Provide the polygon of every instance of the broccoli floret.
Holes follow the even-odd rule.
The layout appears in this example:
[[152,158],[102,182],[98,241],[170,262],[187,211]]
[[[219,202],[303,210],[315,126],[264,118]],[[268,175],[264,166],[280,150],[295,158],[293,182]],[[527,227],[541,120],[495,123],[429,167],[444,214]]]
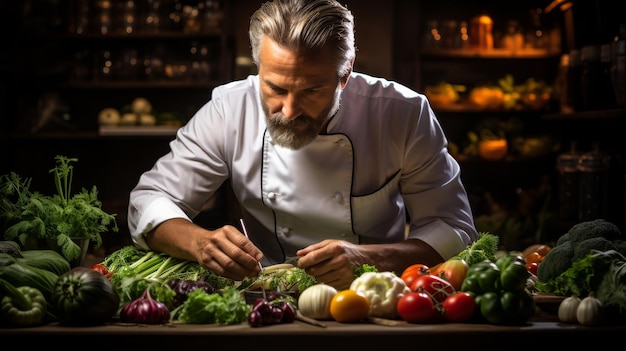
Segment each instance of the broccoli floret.
[[592,249],[588,254],[579,260],[572,263],[572,265],[556,278],[552,280],[544,282],[537,282],[536,287],[539,291],[548,292],[563,296],[577,295],[581,298],[586,297],[591,291],[601,292],[599,287],[607,270],[615,262],[624,262],[625,258],[615,250],[599,251]]
[[539,281],[546,282],[555,278],[565,271],[571,266],[574,253],[574,246],[570,241],[566,241],[561,244],[551,249],[545,256],[542,262],[538,265],[537,272],[537,277]]
[[620,240],[622,239],[613,241],[614,246],[616,251],[625,256],[626,256],[626,240]]
[[570,238],[569,233],[565,233],[557,239],[555,246],[558,246],[565,242],[571,241],[570,240]]
[[620,229],[614,224],[603,219],[598,219],[581,222],[572,226],[566,233],[559,237],[555,245],[538,267],[537,274],[538,281],[546,282],[555,278],[567,270],[576,261],[584,257],[593,250],[603,251],[614,250],[621,252],[617,247],[615,243],[622,236]]
[[600,251],[605,251],[610,250],[615,248],[614,242],[607,239],[603,237],[593,237],[574,244],[574,253],[572,258],[572,262],[576,261],[584,257],[591,252],[592,249]]
[[357,278],[366,272],[378,272],[378,269],[373,265],[366,264],[362,264],[362,265],[355,267],[353,271],[354,278]]
[[592,238],[601,237],[612,241],[621,237],[621,233],[618,227],[614,224],[603,219],[596,219],[593,220],[581,222],[571,227],[568,232],[569,237],[569,241],[576,243]]

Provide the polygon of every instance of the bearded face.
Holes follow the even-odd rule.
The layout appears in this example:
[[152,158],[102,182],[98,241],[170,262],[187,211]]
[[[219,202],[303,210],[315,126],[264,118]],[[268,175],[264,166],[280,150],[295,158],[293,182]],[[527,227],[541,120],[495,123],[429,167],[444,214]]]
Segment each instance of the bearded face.
[[266,122],[268,130],[273,141],[277,144],[284,147],[296,150],[301,148],[312,142],[320,133],[330,119],[340,108],[342,86],[338,85],[332,99],[319,115],[315,116],[311,116],[303,114],[293,119],[289,119],[281,112],[271,113],[263,97],[261,97]]

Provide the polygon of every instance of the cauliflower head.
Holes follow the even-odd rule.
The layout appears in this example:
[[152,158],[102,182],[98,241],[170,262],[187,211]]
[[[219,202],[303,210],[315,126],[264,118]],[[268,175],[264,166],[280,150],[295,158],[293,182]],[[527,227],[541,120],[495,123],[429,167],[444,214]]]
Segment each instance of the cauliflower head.
[[397,309],[397,302],[406,293],[410,292],[410,288],[406,284],[401,278],[392,272],[387,271],[383,272],[365,272],[351,283],[350,289],[361,293],[369,300],[370,306],[369,316],[378,317],[393,319],[398,318]]

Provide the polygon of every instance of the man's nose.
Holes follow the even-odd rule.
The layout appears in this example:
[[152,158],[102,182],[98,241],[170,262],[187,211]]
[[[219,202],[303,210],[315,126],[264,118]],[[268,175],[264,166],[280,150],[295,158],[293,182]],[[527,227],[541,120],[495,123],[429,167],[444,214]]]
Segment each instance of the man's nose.
[[290,119],[294,119],[301,115],[301,109],[299,105],[299,101],[298,97],[294,94],[287,94],[283,100],[282,107],[281,111],[285,117],[285,118]]

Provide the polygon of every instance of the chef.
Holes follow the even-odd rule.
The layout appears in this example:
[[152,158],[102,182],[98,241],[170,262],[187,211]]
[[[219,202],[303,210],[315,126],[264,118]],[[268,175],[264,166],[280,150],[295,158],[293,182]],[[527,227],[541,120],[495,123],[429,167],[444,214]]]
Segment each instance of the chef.
[[[167,153],[142,175],[130,195],[128,222],[133,240],[140,247],[195,261],[216,273],[235,280],[259,274],[259,264],[270,265],[295,257],[298,265],[318,280],[338,288],[346,288],[352,280],[354,268],[364,264],[374,265],[378,270],[400,272],[413,263],[434,265],[456,254],[478,238],[458,162],[448,153],[446,137],[425,96],[395,82],[352,71],[356,53],[353,16],[347,8],[333,0],[275,0],[264,4],[250,18],[250,37],[253,57],[258,69],[258,74],[214,88],[210,100],[179,130]],[[224,182],[230,182],[246,228],[230,225],[210,230],[194,224],[193,220]]]

